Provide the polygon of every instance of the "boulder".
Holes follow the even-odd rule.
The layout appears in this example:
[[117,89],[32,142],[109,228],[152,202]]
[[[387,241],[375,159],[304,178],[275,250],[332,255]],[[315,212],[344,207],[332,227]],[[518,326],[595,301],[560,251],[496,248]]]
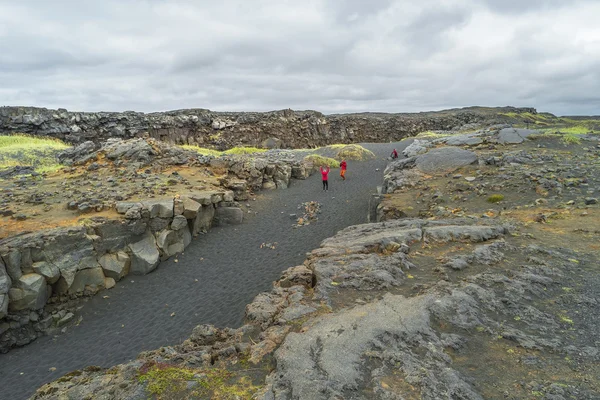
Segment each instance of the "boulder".
[[234,207],[218,207],[216,210],[215,223],[219,225],[232,225],[241,224],[243,221],[243,212],[240,208]]
[[291,167],[291,177],[295,179],[303,180],[307,178],[309,175],[309,171],[304,164],[299,164],[301,165],[295,165]]
[[195,237],[201,232],[205,232],[209,230],[212,225],[213,220],[215,215],[215,207],[211,204],[209,205],[203,205],[199,211],[193,223],[192,229],[192,233]]
[[47,285],[44,277],[35,273],[22,275],[18,280],[12,282],[14,287],[9,290],[9,308],[11,311],[32,310],[42,309],[46,303],[47,297]]
[[174,204],[173,199],[164,199],[160,200],[148,200],[143,202],[144,208],[150,212],[150,218],[160,217],[161,218],[172,218],[174,215]]
[[33,268],[34,272],[43,276],[46,280],[48,284],[54,284],[60,277],[60,270],[54,265],[44,261],[40,261],[42,262],[37,262],[33,264]]
[[468,135],[454,135],[444,139],[445,143],[450,146],[470,146],[479,144],[483,143],[483,140],[480,136]]
[[0,255],[5,263],[6,271],[10,277],[14,281],[18,280],[22,276],[21,265],[21,251],[14,249],[10,250],[6,249]]
[[82,292],[87,288],[93,291],[97,290],[104,287],[104,283],[105,277],[102,269],[99,265],[98,267],[87,269],[77,272],[74,279],[73,283],[68,290],[69,293],[78,293]]
[[187,219],[194,219],[201,208],[202,205],[196,201],[189,197],[185,196],[181,196],[181,198],[183,205],[183,216]]
[[147,233],[143,239],[135,243],[129,245],[129,249],[131,257],[130,273],[138,275],[144,275],[150,272],[156,268],[160,261],[160,254],[157,248],[155,238],[151,233]]
[[178,235],[176,231],[170,230],[164,230],[159,233],[157,237],[156,243],[162,255],[161,259],[165,260],[174,255],[183,252],[185,248],[182,237]]
[[520,129],[510,128],[506,128],[501,130],[498,134],[498,142],[504,144],[519,144],[523,142],[528,136],[538,132],[534,130]]
[[171,229],[175,231],[177,231],[187,227],[188,225],[187,218],[182,215],[176,215],[173,220],[171,224]]
[[416,157],[415,164],[417,169],[424,173],[433,175],[449,173],[461,167],[475,163],[478,159],[477,155],[473,152],[455,147],[443,147],[439,148],[433,149],[426,153]]
[[405,157],[413,157],[427,152],[428,148],[432,146],[428,141],[423,140],[415,139],[412,143],[403,150],[402,153]]
[[212,204],[211,195],[212,197],[212,192],[199,192],[197,193],[192,193],[187,195],[187,198],[188,197],[195,201],[204,206]]
[[101,257],[98,261],[102,268],[105,276],[113,279],[118,282],[121,279],[129,273],[131,260],[129,255],[125,251],[121,251],[111,254],[106,254]]
[[282,275],[282,276],[278,282],[279,287],[287,288],[296,285],[300,285],[305,287],[310,288],[314,286],[314,278],[312,270],[303,265],[299,266],[293,267],[288,268]]
[[109,289],[113,288],[116,284],[115,280],[114,279],[110,277],[106,277],[104,280],[104,285],[105,289]]
[[263,190],[273,190],[277,189],[277,186],[275,182],[270,180],[268,181],[263,182],[262,187]]

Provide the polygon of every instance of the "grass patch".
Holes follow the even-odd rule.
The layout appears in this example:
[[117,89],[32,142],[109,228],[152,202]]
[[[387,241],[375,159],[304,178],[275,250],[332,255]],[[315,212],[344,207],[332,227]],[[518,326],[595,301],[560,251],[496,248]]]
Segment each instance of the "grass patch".
[[146,383],[146,391],[153,395],[158,399],[206,397],[217,400],[250,399],[258,390],[260,386],[255,386],[247,376],[236,377],[234,373],[224,369],[218,368],[199,370],[172,366],[167,364],[149,363],[140,368],[139,383]]
[[487,202],[492,203],[497,203],[503,200],[504,200],[504,195],[500,194],[492,194],[487,198]]
[[569,134],[565,134],[562,138],[561,141],[566,144],[580,144],[582,139],[574,134],[570,133]]
[[363,161],[376,158],[375,157],[374,153],[367,149],[359,145],[353,144],[340,147],[335,157],[338,161],[343,159],[348,160]]
[[63,166],[57,162],[56,155],[71,146],[57,139],[49,138],[42,138],[25,135],[4,135],[0,137],[0,169],[18,166],[32,166],[40,173],[56,171]]
[[315,167],[322,166],[328,166],[331,168],[339,168],[340,164],[336,159],[327,157],[320,156],[320,155],[313,154],[304,158],[304,161],[312,163]]

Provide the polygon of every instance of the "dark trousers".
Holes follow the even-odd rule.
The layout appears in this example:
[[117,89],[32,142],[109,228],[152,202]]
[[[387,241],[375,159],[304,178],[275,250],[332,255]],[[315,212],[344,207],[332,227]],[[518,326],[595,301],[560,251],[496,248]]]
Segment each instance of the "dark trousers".
[[322,181],[323,183],[323,190],[328,190],[328,180],[324,180]]

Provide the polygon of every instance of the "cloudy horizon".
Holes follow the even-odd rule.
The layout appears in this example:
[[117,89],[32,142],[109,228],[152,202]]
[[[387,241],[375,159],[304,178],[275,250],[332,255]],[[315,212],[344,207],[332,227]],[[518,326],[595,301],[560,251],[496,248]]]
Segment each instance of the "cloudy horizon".
[[530,0],[526,3],[519,0],[423,0],[418,3],[402,0],[308,0],[304,2],[261,0],[254,1],[130,0],[78,1],[0,0],[0,105],[64,108],[74,111],[163,111],[188,108],[205,108],[217,111],[267,111],[291,108],[295,110],[313,109],[326,114],[356,112],[418,112],[470,106],[501,106],[532,107],[558,115],[600,115],[600,26],[596,21],[600,11],[600,2],[593,0]]

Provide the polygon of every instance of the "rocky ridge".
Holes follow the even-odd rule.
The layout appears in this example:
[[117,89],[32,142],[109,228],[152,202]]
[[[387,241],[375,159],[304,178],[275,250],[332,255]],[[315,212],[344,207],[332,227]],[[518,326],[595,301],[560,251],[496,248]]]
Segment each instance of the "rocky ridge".
[[0,107],[0,133],[22,133],[59,138],[71,143],[78,144],[88,141],[99,143],[111,138],[127,139],[145,136],[176,144],[200,145],[222,149],[243,145],[277,148],[305,148],[337,143],[386,142],[398,140],[428,130],[455,130],[469,126],[473,127],[511,121],[510,114],[536,113],[535,109],[506,107],[502,108],[488,108],[476,107],[436,112],[408,114],[390,114],[374,113],[327,115],[314,111],[299,111],[285,110],[261,113],[251,113],[215,112],[203,109],[194,109],[145,114],[131,111],[123,112],[71,112],[64,109],[53,110],[30,107]]

